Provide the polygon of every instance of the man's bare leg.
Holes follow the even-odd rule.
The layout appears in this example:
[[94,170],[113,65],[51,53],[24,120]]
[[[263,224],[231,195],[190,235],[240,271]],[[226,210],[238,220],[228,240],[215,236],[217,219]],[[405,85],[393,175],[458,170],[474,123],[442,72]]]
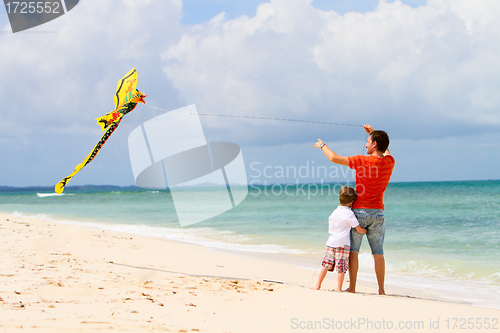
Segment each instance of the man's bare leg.
[[385,260],[384,255],[373,255],[374,258],[375,270],[376,275],[379,289],[379,295],[385,295],[385,290],[384,286],[385,280]]
[[358,258],[359,252],[350,251],[349,256],[349,277],[350,283],[348,289],[344,290],[347,292],[355,293],[356,287],[358,269],[359,265],[359,261]]

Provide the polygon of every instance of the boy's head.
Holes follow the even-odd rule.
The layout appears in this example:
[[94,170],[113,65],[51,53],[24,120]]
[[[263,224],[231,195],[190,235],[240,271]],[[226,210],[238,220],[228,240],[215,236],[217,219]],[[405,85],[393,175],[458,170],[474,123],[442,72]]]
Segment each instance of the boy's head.
[[357,195],[356,191],[352,187],[342,186],[339,192],[339,203],[344,206],[349,204],[356,200]]
[[375,142],[376,142],[376,147],[374,148],[383,153],[386,151],[389,145],[389,138],[386,132],[381,130],[376,130],[371,132],[367,143],[367,153],[370,154],[374,151],[370,151],[371,144]]

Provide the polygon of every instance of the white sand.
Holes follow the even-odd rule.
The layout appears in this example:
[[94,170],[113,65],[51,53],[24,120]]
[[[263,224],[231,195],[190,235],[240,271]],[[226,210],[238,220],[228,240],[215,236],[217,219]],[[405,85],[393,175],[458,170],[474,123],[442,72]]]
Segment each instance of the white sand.
[[[211,251],[199,246],[107,231],[0,214],[0,332],[24,331],[49,332],[71,332],[118,331],[141,332],[156,330],[178,332],[289,332],[332,331],[331,325],[342,325],[346,332],[401,332],[405,331],[436,332],[455,332],[471,317],[476,329],[464,331],[488,332],[493,330],[477,329],[478,321],[484,324],[484,318],[500,321],[500,310],[476,307],[468,305],[398,296],[377,296],[375,287],[361,286],[357,294],[328,292],[335,286],[335,278],[327,279],[321,292],[310,290],[313,271],[289,264],[243,257]],[[404,295],[408,293],[388,289],[388,293]],[[453,318],[458,318],[458,327],[452,328]],[[281,281],[285,283],[270,283],[263,280]],[[402,324],[405,330],[397,329]]]

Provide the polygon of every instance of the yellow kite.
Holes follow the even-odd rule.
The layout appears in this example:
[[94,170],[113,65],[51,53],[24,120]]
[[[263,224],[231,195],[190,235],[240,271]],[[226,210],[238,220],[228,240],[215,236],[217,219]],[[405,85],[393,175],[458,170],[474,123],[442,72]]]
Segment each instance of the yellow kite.
[[96,119],[103,131],[106,130],[94,148],[81,164],[78,165],[73,172],[58,183],[55,187],[55,192],[59,194],[63,192],[64,188],[69,180],[84,167],[92,161],[98,153],[101,148],[120,123],[124,115],[134,110],[138,103],[145,103],[144,99],[146,96],[136,89],[137,83],[137,73],[135,68],[128,72],[123,78],[119,80],[114,98],[115,104],[115,110],[101,117]]

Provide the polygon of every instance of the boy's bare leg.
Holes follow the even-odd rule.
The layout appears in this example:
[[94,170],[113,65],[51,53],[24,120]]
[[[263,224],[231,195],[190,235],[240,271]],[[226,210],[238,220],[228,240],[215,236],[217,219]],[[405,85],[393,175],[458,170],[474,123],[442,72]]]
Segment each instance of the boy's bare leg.
[[329,270],[325,267],[322,267],[322,269],[319,274],[318,279],[318,281],[315,287],[309,288],[315,290],[319,290],[321,287],[321,285],[328,271]]
[[338,283],[336,291],[340,292],[341,290],[342,292],[342,288],[345,275],[345,272],[338,272]]
[[350,251],[349,256],[349,275],[350,283],[348,289],[344,290],[347,292],[355,293],[356,288],[357,276],[359,264],[358,255],[359,257],[359,252]]
[[385,290],[384,286],[385,278],[385,260],[384,255],[373,255],[374,258],[375,270],[376,275],[379,288],[379,295],[385,295]]

